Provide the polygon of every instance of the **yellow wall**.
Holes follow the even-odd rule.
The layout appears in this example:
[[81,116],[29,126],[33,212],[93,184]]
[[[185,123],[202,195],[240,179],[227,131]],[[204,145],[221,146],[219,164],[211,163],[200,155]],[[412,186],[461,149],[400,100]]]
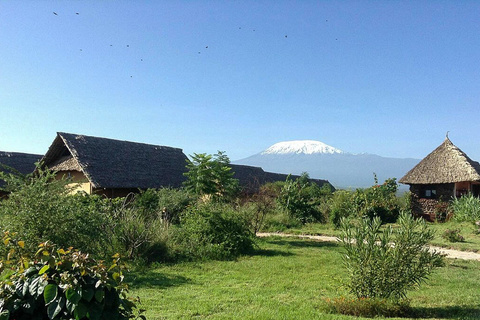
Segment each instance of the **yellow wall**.
[[67,184],[67,187],[72,188],[71,194],[75,194],[80,191],[80,192],[84,192],[88,194],[91,194],[91,185],[89,181],[85,175],[82,172],[78,171],[59,171],[57,174],[56,178],[58,179],[67,178],[71,178],[73,183]]

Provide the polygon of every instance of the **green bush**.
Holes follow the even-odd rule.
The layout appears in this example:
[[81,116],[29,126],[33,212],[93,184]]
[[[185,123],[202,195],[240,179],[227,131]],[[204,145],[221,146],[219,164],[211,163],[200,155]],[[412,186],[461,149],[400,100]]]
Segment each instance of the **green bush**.
[[[248,221],[250,228],[254,234],[261,230],[270,229],[272,226],[272,222],[279,213],[282,216],[287,220],[291,220],[279,206],[277,199],[285,182],[278,182],[274,183],[268,183],[260,187],[257,193],[242,198],[243,203],[237,209],[242,216]],[[295,225],[299,225],[298,221],[294,221]],[[281,228],[285,229],[285,225],[282,225]]]
[[411,215],[404,213],[398,219],[398,228],[387,227],[381,230],[381,222],[379,217],[372,219],[366,218],[362,220],[354,227],[345,221],[342,225],[343,230],[341,240],[345,248],[344,264],[350,279],[347,286],[352,294],[359,298],[373,298],[398,300],[406,297],[407,292],[425,281],[435,268],[442,265],[442,255],[436,252],[430,252],[427,245],[433,237],[433,232],[427,228],[425,221],[414,219]]
[[179,218],[182,212],[186,210],[188,206],[194,203],[196,199],[191,193],[183,189],[162,188],[156,190],[150,189],[143,191],[136,195],[133,204],[136,208],[143,212],[146,218],[156,219],[160,216],[164,220],[169,223],[179,223]]
[[[95,261],[86,254],[71,248],[67,250],[57,249],[53,246],[46,243],[41,244],[36,254],[31,259],[23,250],[24,242],[13,239],[14,234],[6,232],[2,241],[8,248],[8,256],[0,262],[2,276],[0,282],[0,319],[34,320],[53,319],[103,320],[118,319],[131,319],[144,312],[137,309],[135,301],[126,298],[127,288],[123,281],[122,268],[118,256],[113,256],[113,263],[109,268],[101,261]],[[139,315],[140,319],[145,319],[143,315]]]
[[73,246],[81,250],[95,254],[105,254],[105,248],[110,248],[108,238],[104,236],[105,232],[110,229],[108,215],[112,207],[111,201],[96,196],[80,195],[70,195],[72,189],[67,187],[69,181],[55,179],[55,173],[38,168],[36,173],[20,180],[10,176],[5,179],[11,192],[6,200],[0,201],[0,227],[4,230],[13,230],[30,245],[31,251],[36,249],[31,245],[49,240],[63,247]]
[[353,218],[362,218],[366,217],[371,218],[379,217],[383,223],[391,223],[397,220],[400,210],[400,205],[396,195],[397,187],[396,178],[388,179],[380,186],[375,175],[375,185],[369,188],[363,189],[356,189],[354,192],[342,190],[335,191],[330,203],[330,220],[336,227],[340,227],[340,221],[344,218],[348,219]]
[[443,238],[450,242],[461,242],[465,241],[465,239],[460,233],[460,229],[447,229],[443,232],[442,237]]
[[329,219],[336,227],[340,227],[342,219],[346,219],[357,216],[355,208],[355,205],[352,192],[347,190],[338,190],[333,193],[333,196],[330,201],[330,212]]
[[242,254],[250,252],[253,248],[253,243],[254,235],[250,230],[247,221],[235,210],[227,205],[209,204],[203,204],[192,208],[187,212],[182,215],[179,226],[174,226],[172,230],[172,243],[177,256],[181,258],[190,260],[199,259],[230,259]]
[[453,219],[460,222],[466,221],[467,222],[474,222],[480,220],[480,198],[476,197],[471,194],[467,194],[459,198],[454,198],[451,203],[451,207],[453,212]]
[[152,218],[146,217],[142,211],[135,207],[123,207],[115,213],[113,218],[116,222],[111,239],[116,245],[116,249],[126,255],[129,259],[140,260],[147,262],[147,263],[164,261],[169,258],[167,243],[168,237],[168,225],[164,223],[160,217]]
[[383,223],[392,223],[396,221],[398,217],[400,208],[397,200],[396,193],[398,186],[395,178],[385,180],[385,182],[380,186],[375,175],[375,185],[366,189],[357,189],[354,195],[354,202],[356,206],[357,215],[360,217],[368,217],[370,218],[379,217]]
[[310,182],[308,174],[303,173],[301,177],[293,180],[288,176],[278,198],[278,202],[283,209],[293,218],[296,219],[302,223],[315,222],[327,222],[323,220],[324,215],[319,210],[320,199],[331,194],[331,190],[328,185],[321,189],[317,184]]

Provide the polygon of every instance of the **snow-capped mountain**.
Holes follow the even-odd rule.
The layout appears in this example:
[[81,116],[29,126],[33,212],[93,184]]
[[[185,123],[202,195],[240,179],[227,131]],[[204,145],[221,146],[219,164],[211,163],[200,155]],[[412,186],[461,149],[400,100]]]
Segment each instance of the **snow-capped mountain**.
[[371,154],[354,154],[343,151],[319,141],[306,140],[290,141],[277,143],[257,154],[231,163],[256,166],[262,167],[266,171],[288,174],[300,174],[307,171],[311,178],[326,179],[337,188],[360,188],[373,186],[375,173],[380,183],[389,178],[395,178],[399,179],[418,163],[419,159],[409,159],[389,158]]
[[261,155],[272,154],[340,154],[345,152],[319,141],[309,140],[297,140],[295,141],[290,141],[280,142],[273,145],[268,148],[261,153]]

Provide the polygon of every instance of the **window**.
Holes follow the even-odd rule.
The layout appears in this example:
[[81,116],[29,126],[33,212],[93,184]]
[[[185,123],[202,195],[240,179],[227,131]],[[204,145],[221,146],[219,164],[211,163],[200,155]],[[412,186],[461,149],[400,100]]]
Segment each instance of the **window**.
[[434,185],[425,185],[423,188],[423,197],[426,198],[431,199],[435,199],[437,195],[436,186]]

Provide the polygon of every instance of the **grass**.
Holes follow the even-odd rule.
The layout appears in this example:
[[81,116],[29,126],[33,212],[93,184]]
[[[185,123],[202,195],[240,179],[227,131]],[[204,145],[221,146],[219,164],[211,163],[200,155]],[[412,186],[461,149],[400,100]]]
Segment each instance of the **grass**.
[[[459,250],[466,251],[480,252],[480,234],[475,232],[475,227],[474,223],[449,221],[445,223],[436,223],[430,224],[430,227],[434,229],[436,234],[435,237],[431,243],[433,245]],[[442,234],[448,229],[459,229],[461,230],[460,234],[465,238],[465,242],[450,242],[443,238],[442,239]]]
[[[342,284],[347,280],[343,274],[342,259],[342,249],[338,244],[287,238],[270,237],[259,241],[259,248],[253,255],[241,257],[236,261],[214,261],[168,265],[163,265],[134,272],[128,280],[131,284],[131,295],[140,297],[147,312],[147,318],[151,320],[168,319],[349,319],[353,317],[325,313],[325,299],[348,295]],[[411,304],[417,314],[428,319],[478,319],[480,315],[480,298],[478,270],[480,266],[479,262],[449,261],[446,266],[438,270],[429,282],[410,294]]]
[[[449,221],[444,223],[428,223],[428,226],[435,231],[435,238],[431,241],[431,245],[464,251],[480,252],[480,234],[475,232],[475,227],[474,223]],[[283,233],[296,234],[339,236],[341,235],[341,231],[337,229],[336,230],[332,224],[311,223],[298,228],[291,228],[284,231]],[[442,234],[448,229],[461,229],[461,235],[465,237],[465,242],[450,242],[442,237]]]

